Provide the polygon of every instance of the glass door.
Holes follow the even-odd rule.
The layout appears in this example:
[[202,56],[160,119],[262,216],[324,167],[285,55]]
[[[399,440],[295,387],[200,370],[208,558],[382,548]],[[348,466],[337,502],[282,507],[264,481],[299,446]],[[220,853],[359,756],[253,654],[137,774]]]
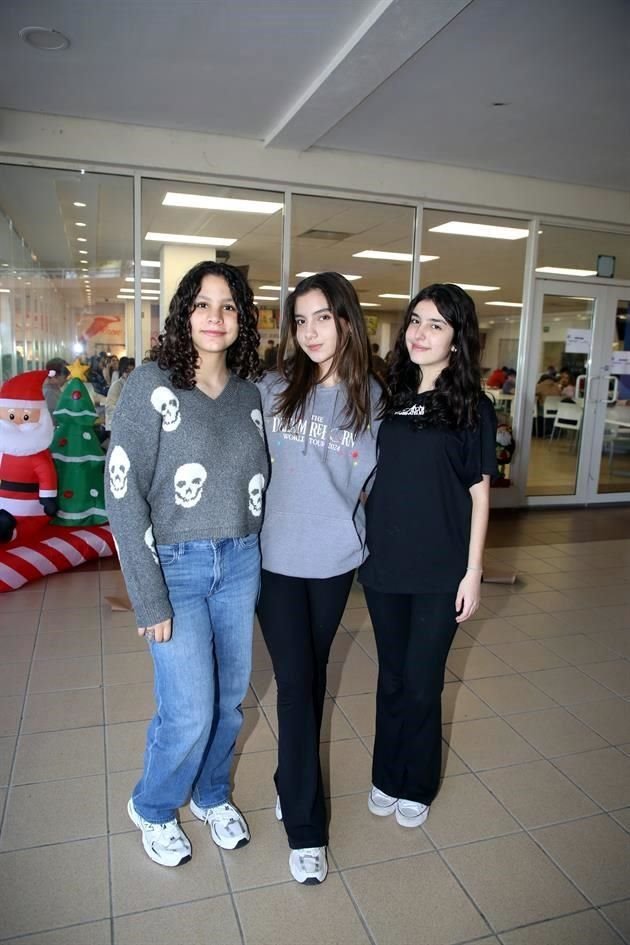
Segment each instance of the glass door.
[[597,441],[598,448],[593,450],[593,470],[592,481],[596,488],[596,494],[600,501],[609,501],[614,495],[627,497],[630,492],[630,290],[626,290],[626,298],[620,298],[618,289],[609,290],[612,300],[609,323],[602,341],[602,367],[597,407],[600,436]]

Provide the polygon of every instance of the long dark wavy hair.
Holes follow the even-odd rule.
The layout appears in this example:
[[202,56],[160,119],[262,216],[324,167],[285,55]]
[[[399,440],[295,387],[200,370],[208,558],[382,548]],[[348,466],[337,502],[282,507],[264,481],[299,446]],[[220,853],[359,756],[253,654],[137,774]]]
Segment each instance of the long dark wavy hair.
[[370,382],[372,377],[382,387],[372,368],[372,356],[363,315],[356,292],[348,280],[337,272],[321,272],[303,279],[288,297],[285,308],[278,354],[278,371],[287,382],[286,388],[277,397],[274,409],[286,423],[303,419],[308,399],[321,379],[318,367],[299,346],[296,339],[297,327],[295,319],[295,311],[297,300],[312,290],[320,290],[325,297],[337,329],[337,347],[328,375],[336,374],[346,389],[347,397],[343,420],[344,426],[356,435],[369,428],[372,417]]
[[201,360],[192,340],[190,320],[204,277],[208,275],[221,277],[226,281],[237,310],[239,331],[237,338],[228,350],[226,362],[228,369],[242,378],[257,379],[262,373],[258,352],[260,337],[257,329],[258,311],[253,299],[253,292],[239,269],[228,264],[211,261],[203,261],[194,266],[183,276],[171,301],[164,328],[149,356],[163,369],[169,372],[172,383],[178,389],[189,390],[195,387],[195,373]]
[[410,302],[403,324],[397,337],[388,374],[389,395],[386,413],[393,414],[411,403],[417,392],[422,376],[420,367],[411,361],[406,345],[405,336],[416,306],[423,300],[432,300],[440,314],[454,330],[452,345],[456,349],[450,352],[449,361],[436,380],[435,389],[428,400],[423,418],[418,418],[418,425],[445,425],[456,428],[475,428],[479,419],[479,400],[481,393],[480,344],[478,320],[473,299],[456,284],[432,284],[421,290]]

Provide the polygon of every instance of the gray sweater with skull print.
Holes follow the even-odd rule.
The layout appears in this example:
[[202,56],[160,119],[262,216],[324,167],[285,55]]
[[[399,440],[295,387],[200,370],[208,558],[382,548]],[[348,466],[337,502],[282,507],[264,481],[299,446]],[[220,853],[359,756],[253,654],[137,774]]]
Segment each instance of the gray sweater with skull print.
[[199,389],[185,390],[175,389],[168,375],[154,362],[139,366],[128,378],[114,415],[106,468],[106,505],[129,595],[140,627],[147,627],[173,616],[159,557],[159,546],[188,541],[242,537],[259,532],[262,524],[263,491],[268,479],[268,462],[262,421],[260,397],[255,385],[232,374],[222,393],[213,400]]

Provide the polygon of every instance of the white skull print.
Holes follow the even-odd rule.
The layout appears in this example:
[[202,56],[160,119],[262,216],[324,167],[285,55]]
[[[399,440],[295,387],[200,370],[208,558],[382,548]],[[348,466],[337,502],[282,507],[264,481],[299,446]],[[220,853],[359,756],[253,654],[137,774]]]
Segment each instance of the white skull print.
[[155,540],[153,530],[151,524],[147,529],[144,534],[144,543],[147,545],[156,564],[159,564],[159,559],[156,551]]
[[262,510],[263,491],[265,483],[264,475],[259,473],[252,477],[248,485],[249,501],[249,511],[256,517],[260,517]]
[[154,408],[162,417],[162,429],[167,432],[171,432],[177,429],[181,421],[180,405],[177,396],[170,390],[163,386],[159,386],[151,393],[151,403]]
[[128,486],[128,476],[131,464],[128,456],[125,450],[119,445],[115,445],[111,452],[108,465],[110,480],[110,490],[114,498],[121,499],[126,495]]
[[257,428],[261,438],[265,439],[264,438],[263,420],[261,412],[257,409],[253,409],[250,414],[252,420]]
[[175,503],[185,508],[192,508],[199,502],[202,496],[203,488],[207,478],[207,473],[204,467],[199,463],[194,462],[185,464],[179,467],[176,472],[174,477],[175,497]]

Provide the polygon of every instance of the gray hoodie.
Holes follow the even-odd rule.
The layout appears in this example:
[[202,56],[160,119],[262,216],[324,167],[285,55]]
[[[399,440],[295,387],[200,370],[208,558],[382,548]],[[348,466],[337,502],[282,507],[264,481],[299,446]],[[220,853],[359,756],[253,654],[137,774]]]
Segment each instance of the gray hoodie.
[[[286,384],[275,372],[259,381],[266,435],[271,461],[271,474],[265,501],[265,515],[261,534],[262,568],[276,573],[303,578],[327,578],[347,572],[359,566],[367,555],[365,544],[365,518],[360,496],[376,465],[376,437],[379,421],[373,419],[369,430],[357,436],[347,429],[343,429],[346,394],[344,385],[316,388],[307,406],[303,420],[286,425],[275,413],[274,400]],[[372,381],[372,409],[375,414],[380,391],[377,383]]]

